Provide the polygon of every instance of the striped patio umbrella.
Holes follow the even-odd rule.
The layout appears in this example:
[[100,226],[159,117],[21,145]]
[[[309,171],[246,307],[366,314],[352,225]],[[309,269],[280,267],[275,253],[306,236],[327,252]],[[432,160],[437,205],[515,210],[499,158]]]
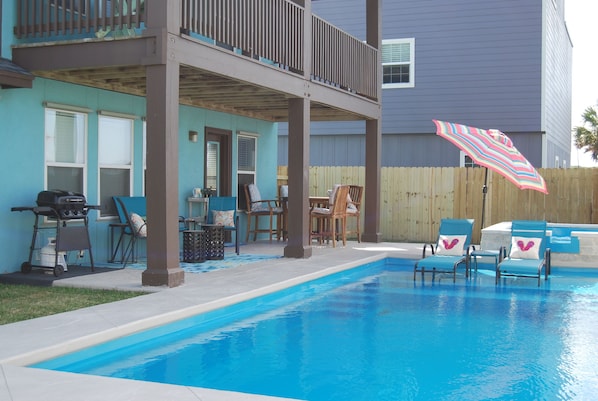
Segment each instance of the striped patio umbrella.
[[525,157],[517,150],[508,136],[498,130],[487,130],[464,125],[436,120],[433,120],[437,129],[436,133],[454,144],[468,155],[476,164],[486,167],[486,174],[483,192],[484,200],[483,204],[481,228],[484,228],[484,214],[485,198],[487,190],[487,169],[497,172],[516,185],[519,189],[531,189],[547,194],[546,184],[543,178]]

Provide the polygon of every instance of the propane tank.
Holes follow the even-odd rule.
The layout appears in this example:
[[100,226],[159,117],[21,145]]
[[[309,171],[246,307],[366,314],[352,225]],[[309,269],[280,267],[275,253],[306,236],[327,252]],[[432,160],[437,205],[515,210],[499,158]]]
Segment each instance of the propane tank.
[[41,265],[45,267],[54,267],[56,261],[56,265],[61,265],[66,272],[67,270],[67,266],[65,258],[65,252],[59,252],[57,262],[55,258],[56,256],[56,238],[52,237],[48,239],[48,244],[41,249]]

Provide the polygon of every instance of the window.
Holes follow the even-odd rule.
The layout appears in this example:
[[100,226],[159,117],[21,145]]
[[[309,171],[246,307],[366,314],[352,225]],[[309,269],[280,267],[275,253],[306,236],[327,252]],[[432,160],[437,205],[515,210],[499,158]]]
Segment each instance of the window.
[[471,157],[461,151],[461,167],[481,167],[480,165],[475,163],[471,158]]
[[101,209],[100,213],[102,217],[118,215],[112,198],[114,196],[131,196],[133,135],[134,119],[103,115],[99,115],[98,140],[99,187]]
[[403,88],[414,87],[414,52],[415,40],[413,39],[403,39],[383,40],[382,45],[383,88]]
[[217,141],[208,141],[206,145],[207,146],[206,153],[206,170],[205,187],[217,192],[213,195],[219,196],[220,194],[219,182],[220,172],[220,143]]
[[238,156],[237,171],[239,209],[246,210],[246,199],[244,189],[244,184],[251,184],[256,182],[255,178],[256,172],[256,152],[257,138],[254,136],[239,134],[237,140],[237,150]]
[[45,158],[46,188],[65,190],[84,194],[86,187],[85,175],[86,165],[86,137],[87,117],[86,113],[46,108],[45,113]]

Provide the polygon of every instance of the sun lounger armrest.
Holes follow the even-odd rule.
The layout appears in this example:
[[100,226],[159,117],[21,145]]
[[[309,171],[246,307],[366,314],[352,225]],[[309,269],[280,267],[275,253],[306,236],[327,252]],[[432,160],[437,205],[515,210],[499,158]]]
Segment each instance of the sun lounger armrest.
[[423,250],[422,253],[422,258],[425,258],[426,256],[427,247],[429,246],[431,251],[431,254],[434,255],[435,253],[435,249],[433,244],[424,244]]

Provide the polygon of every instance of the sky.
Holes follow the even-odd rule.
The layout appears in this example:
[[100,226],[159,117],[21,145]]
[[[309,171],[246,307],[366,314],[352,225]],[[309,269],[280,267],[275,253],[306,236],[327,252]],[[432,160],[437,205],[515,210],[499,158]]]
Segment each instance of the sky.
[[[586,108],[598,105],[598,52],[596,48],[598,44],[598,32],[595,28],[596,20],[598,13],[598,0],[565,0],[565,20],[573,44],[572,67],[572,127],[582,125],[583,121],[581,116]],[[598,164],[593,162],[590,156],[572,145],[570,166],[598,167]]]

